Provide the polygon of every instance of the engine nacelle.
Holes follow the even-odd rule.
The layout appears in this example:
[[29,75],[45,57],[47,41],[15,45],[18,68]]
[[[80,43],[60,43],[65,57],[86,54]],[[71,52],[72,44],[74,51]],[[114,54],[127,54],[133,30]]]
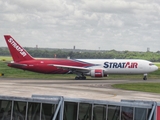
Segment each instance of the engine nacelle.
[[107,77],[107,76],[106,72],[102,69],[94,69],[93,71],[92,69],[90,73],[91,77]]

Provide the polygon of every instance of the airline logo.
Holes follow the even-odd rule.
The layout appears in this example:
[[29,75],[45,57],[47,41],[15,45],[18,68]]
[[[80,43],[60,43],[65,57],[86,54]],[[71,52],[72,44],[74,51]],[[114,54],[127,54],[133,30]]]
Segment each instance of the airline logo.
[[138,63],[136,62],[105,62],[103,67],[106,68],[138,68]]
[[8,38],[8,41],[20,54],[24,57],[27,55],[25,51],[18,45],[17,44],[11,37],[9,40]]

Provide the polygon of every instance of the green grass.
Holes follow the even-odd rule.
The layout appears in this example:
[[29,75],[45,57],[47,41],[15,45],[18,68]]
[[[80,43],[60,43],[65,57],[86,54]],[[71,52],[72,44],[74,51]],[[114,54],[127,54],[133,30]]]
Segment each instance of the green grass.
[[160,83],[127,83],[125,84],[118,84],[112,85],[112,87],[120,89],[129,90],[136,91],[149,92],[156,93],[160,93]]
[[0,56],[0,61],[12,61],[12,60],[11,56]]
[[160,67],[160,63],[155,63],[156,67],[157,65],[159,69]]

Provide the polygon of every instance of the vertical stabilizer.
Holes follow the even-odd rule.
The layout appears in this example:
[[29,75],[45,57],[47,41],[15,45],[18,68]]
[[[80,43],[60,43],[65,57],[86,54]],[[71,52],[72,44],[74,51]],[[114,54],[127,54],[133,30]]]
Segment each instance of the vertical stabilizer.
[[22,47],[9,35],[4,35],[4,37],[8,46],[10,53],[14,61],[17,62],[28,60],[33,60],[32,56]]

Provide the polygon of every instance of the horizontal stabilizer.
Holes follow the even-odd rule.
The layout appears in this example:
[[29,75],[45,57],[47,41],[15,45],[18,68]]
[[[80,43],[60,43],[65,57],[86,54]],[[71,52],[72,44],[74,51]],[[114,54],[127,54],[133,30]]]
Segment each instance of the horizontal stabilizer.
[[7,66],[16,66],[19,67],[17,66],[22,67],[26,67],[28,65],[26,64],[13,63],[12,62],[7,64],[9,65]]

